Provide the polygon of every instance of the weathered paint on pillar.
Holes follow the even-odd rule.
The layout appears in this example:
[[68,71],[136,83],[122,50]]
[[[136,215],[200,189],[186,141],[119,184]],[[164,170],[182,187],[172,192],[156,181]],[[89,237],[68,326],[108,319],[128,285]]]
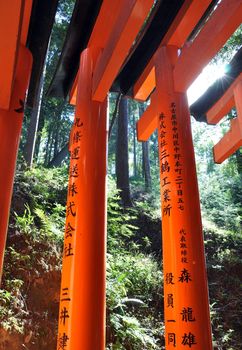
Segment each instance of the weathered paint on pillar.
[[70,138],[70,167],[64,244],[63,263],[60,302],[58,340],[57,349],[72,350],[105,350],[105,314],[106,306],[105,302],[106,254],[106,173],[107,151],[107,99],[103,103],[91,101],[92,74],[98,54],[98,50],[89,49],[83,51],[80,62],[77,103],[74,123]]
[[155,62],[156,66],[156,83],[158,111],[159,111],[158,124],[161,191],[162,213],[163,255],[164,277],[165,339],[166,349],[177,349],[211,350],[212,346],[207,284],[200,207],[193,146],[188,105],[185,93],[175,93],[173,81],[173,71],[172,62],[176,61],[177,51],[175,47],[163,47],[157,51]]
[[18,57],[16,73],[9,110],[0,109],[0,282],[2,271],[4,254],[7,231],[8,226],[9,214],[15,170],[17,154],[23,119],[25,95],[29,82],[32,64],[32,57],[30,51],[23,46],[20,46]]

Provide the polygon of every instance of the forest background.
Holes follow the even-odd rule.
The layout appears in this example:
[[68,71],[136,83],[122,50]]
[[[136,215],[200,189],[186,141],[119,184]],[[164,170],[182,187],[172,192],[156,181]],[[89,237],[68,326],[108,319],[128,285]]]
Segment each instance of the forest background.
[[[47,91],[56,67],[74,4],[74,0],[60,0],[39,90],[39,103],[32,108],[26,109],[15,180],[9,228],[2,289],[0,289],[0,349],[16,349],[55,350],[57,341],[57,325],[66,194],[68,175],[68,150],[69,134],[73,121],[74,109],[66,101],[48,97]],[[164,349],[164,327],[162,258],[159,183],[159,167],[157,135],[153,134],[147,142],[137,142],[136,123],[146,106],[112,93],[109,97],[110,112],[109,150],[108,165],[108,243],[107,266],[107,349],[119,350]],[[210,307],[214,347],[220,350],[240,350],[242,345],[241,324],[241,287],[240,278],[242,270],[241,251],[242,154],[240,149],[220,166],[214,163],[212,154],[213,140],[220,137],[228,130],[230,119],[236,117],[234,109],[218,126],[209,126],[192,120],[192,126],[201,201],[210,295]],[[228,62],[242,44],[242,28],[240,27],[213,61],[212,65]]]

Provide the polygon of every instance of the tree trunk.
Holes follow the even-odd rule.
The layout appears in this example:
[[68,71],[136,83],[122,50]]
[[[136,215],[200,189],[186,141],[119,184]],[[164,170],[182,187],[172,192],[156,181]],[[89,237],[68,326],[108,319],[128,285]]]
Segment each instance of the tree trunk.
[[110,140],[112,132],[113,127],[118,113],[119,105],[121,98],[121,94],[120,92],[117,96],[114,110],[110,124],[109,128],[108,139],[109,140]]
[[37,132],[36,139],[34,154],[34,161],[37,161],[39,156],[40,147],[41,141],[42,133],[45,123],[44,113],[43,112],[42,114],[40,110],[40,114],[39,120]]
[[59,136],[60,124],[59,126],[60,122],[60,114],[58,117],[57,123],[56,127],[57,125],[54,135],[54,154],[53,158],[55,158],[58,153],[59,149],[58,151],[59,140]]
[[148,193],[150,191],[152,186],[151,181],[150,163],[149,150],[149,141],[145,141],[147,142],[142,142],[142,148],[143,164],[143,168],[145,183],[145,189]]
[[132,206],[131,196],[130,194],[129,173],[128,150],[128,102],[126,98],[122,97],[119,105],[118,122],[117,134],[116,153],[116,170],[117,184],[117,188],[120,189],[120,194],[123,206],[126,207]]
[[69,149],[68,148],[69,144],[67,143],[56,155],[51,161],[48,165],[48,167],[56,167],[60,166],[63,161],[67,156],[68,158],[69,153]]
[[[150,165],[149,146],[149,141],[145,141],[147,142],[142,142],[142,162],[143,174],[145,181],[145,187],[146,191],[150,191],[151,189],[151,178]],[[145,104],[139,104],[139,117],[141,117],[145,110],[144,105]]]
[[133,176],[136,177],[137,177],[137,162],[136,157],[137,159],[136,154],[136,127],[135,114],[133,114]]
[[39,118],[41,106],[43,91],[44,73],[43,73],[40,81],[38,89],[38,93],[34,102],[33,108],[31,112],[30,123],[28,130],[26,143],[24,149],[24,157],[28,166],[31,168],[33,164],[33,161],[35,148],[37,133],[39,121]]
[[240,176],[242,176],[242,153],[240,149],[238,149],[235,153],[236,161],[237,165],[237,169]]
[[52,131],[50,130],[48,134],[47,140],[45,148],[45,152],[44,163],[46,166],[49,162],[48,160],[49,158],[49,152],[50,144],[52,136]]

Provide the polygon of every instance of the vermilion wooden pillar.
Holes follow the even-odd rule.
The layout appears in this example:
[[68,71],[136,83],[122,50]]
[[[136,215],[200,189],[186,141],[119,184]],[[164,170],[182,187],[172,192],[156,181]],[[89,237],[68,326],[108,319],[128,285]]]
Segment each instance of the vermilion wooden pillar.
[[9,212],[11,200],[13,183],[19,142],[21,132],[23,117],[25,96],[29,81],[32,64],[32,57],[30,51],[23,46],[20,46],[19,50],[16,73],[9,110],[0,109],[0,280],[1,276],[7,231],[8,226]]
[[188,105],[185,93],[175,93],[174,88],[172,63],[176,61],[177,53],[176,47],[164,47],[159,49],[155,58],[157,102],[159,114],[158,127],[162,212],[164,284],[165,334],[166,349],[179,349],[212,350],[212,345],[207,283],[199,199],[192,138]]
[[105,350],[105,281],[106,275],[105,271],[106,243],[106,183],[107,141],[107,101],[101,103],[92,101],[92,74],[99,51],[90,48],[83,51],[81,57],[79,73],[77,101],[74,124],[70,139],[70,148],[71,156],[66,218],[63,261],[63,269],[61,286],[58,340],[57,349],[74,350]]

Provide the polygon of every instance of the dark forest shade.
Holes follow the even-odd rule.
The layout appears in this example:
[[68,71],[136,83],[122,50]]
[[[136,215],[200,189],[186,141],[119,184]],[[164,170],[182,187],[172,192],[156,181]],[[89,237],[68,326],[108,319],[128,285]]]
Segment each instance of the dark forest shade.
[[132,205],[130,190],[129,177],[129,172],[128,149],[128,101],[126,97],[122,97],[119,105],[118,122],[117,138],[116,149],[116,170],[117,184],[117,188],[120,189],[120,194],[123,206],[128,207]]
[[62,97],[66,98],[70,91],[79,67],[80,53],[86,48],[92,31],[102,3],[102,0],[76,0],[75,6],[69,27],[67,33],[63,49],[59,60],[58,65],[49,89],[48,95],[56,97]]

